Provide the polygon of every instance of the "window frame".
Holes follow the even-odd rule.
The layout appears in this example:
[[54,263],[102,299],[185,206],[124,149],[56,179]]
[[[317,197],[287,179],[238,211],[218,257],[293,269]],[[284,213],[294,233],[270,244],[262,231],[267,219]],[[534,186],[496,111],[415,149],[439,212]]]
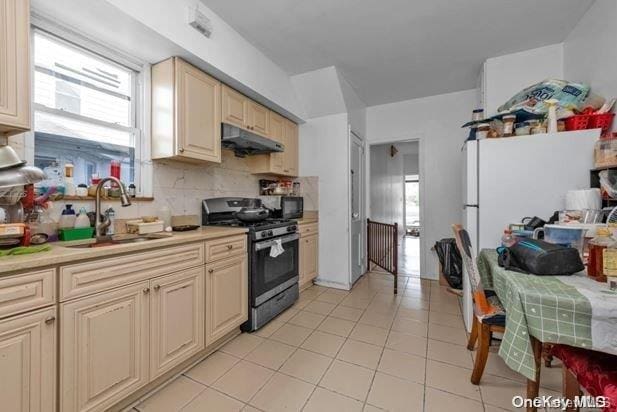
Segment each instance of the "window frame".
[[[134,173],[138,197],[152,197],[153,191],[153,170],[151,158],[150,129],[150,64],[137,60],[117,49],[104,44],[83,33],[46,18],[32,11],[31,18],[31,32],[32,62],[31,66],[34,97],[34,75],[35,71],[34,56],[34,34],[43,35],[74,49],[80,52],[85,53],[132,72],[131,79],[131,100],[129,118],[131,126],[125,126],[45,106],[33,101],[32,114],[34,124],[34,115],[36,111],[57,115],[131,133],[135,141],[134,148],[135,152]],[[29,161],[33,163],[36,148],[33,148]],[[34,147],[34,126],[30,137]]]

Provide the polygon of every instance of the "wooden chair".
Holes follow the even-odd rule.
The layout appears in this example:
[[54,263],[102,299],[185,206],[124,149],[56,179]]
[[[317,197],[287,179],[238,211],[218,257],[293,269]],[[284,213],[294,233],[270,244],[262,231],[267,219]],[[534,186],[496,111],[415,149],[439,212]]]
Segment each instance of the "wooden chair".
[[470,381],[477,386],[480,382],[486,364],[493,333],[504,333],[506,316],[503,308],[497,296],[491,291],[485,291],[482,286],[480,277],[468,232],[460,225],[452,225],[456,242],[462,257],[472,291],[474,314],[471,333],[469,337],[467,348],[473,350],[478,340],[479,344],[475,359],[474,367]]

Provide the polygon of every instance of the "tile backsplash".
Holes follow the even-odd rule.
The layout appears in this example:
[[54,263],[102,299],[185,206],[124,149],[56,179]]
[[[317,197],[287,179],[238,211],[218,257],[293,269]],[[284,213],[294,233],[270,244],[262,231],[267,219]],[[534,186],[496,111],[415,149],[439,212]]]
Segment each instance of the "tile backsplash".
[[[118,202],[102,202],[103,211],[112,206],[116,212],[116,217],[122,219],[136,218],[147,215],[156,215],[158,210],[165,205],[171,209],[173,215],[201,215],[201,200],[209,197],[235,196],[256,197],[259,192],[259,177],[251,174],[245,160],[234,156],[233,152],[222,150],[222,164],[194,164],[167,160],[153,162],[153,191],[154,201],[146,202],[136,201],[130,207],[122,208]],[[73,206],[77,211],[84,205],[89,211],[94,208],[93,202],[83,202],[73,201]],[[54,215],[58,215],[64,206],[64,202],[56,202]]]

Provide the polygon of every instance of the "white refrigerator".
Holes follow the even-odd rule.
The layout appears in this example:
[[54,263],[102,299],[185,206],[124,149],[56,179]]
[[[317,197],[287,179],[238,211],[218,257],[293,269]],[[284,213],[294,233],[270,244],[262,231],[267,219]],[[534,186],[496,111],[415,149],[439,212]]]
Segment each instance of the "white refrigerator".
[[[565,196],[568,190],[588,188],[590,183],[590,171],[593,167],[593,148],[600,135],[599,129],[580,131],[472,141],[467,142],[463,150],[463,225],[469,234],[476,253],[485,248],[493,249],[499,246],[503,231],[510,223],[519,222],[526,216],[537,216],[547,220],[555,211],[565,209]],[[463,309],[465,324],[470,331],[473,312],[470,287],[466,274],[464,274],[463,290]]]

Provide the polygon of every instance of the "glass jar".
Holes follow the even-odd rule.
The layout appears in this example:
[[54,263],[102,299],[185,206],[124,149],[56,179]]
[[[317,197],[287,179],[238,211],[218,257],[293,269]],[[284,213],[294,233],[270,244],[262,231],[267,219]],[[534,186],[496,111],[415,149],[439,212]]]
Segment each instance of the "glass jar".
[[612,236],[610,229],[603,227],[599,227],[596,232],[596,236],[589,242],[589,255],[587,269],[588,276],[596,280],[604,282],[606,281],[606,277],[604,273],[604,268],[607,262],[605,262],[605,250],[609,247],[613,248],[617,247],[615,239]]
[[503,127],[503,137],[510,137],[514,135],[514,125],[516,120],[516,116],[514,115],[505,115],[502,117]]

